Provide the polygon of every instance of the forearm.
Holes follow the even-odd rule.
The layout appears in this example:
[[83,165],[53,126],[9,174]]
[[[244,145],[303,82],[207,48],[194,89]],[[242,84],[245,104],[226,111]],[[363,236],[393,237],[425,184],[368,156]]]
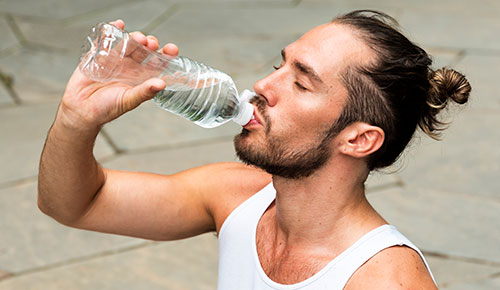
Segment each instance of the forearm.
[[58,116],[49,132],[42,154],[40,162],[38,186],[38,203],[41,210],[62,223],[69,224],[75,221],[85,213],[98,191],[104,183],[105,177],[104,172],[93,156],[93,147],[99,128],[89,129],[75,128]]

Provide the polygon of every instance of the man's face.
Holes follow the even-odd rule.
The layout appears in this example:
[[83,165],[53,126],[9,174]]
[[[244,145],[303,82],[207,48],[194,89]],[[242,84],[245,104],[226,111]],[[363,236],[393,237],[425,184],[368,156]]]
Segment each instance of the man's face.
[[332,128],[341,112],[348,93],[340,80],[340,74],[348,65],[358,62],[362,56],[368,53],[368,48],[354,36],[352,30],[345,26],[336,24],[326,24],[315,28],[282,50],[282,61],[275,71],[254,85],[257,96],[252,102],[256,108],[255,113],[256,120],[251,121],[235,139],[236,152],[242,161],[260,167],[269,173],[288,178],[297,178],[309,176],[326,163],[334,151],[333,140],[337,132]]

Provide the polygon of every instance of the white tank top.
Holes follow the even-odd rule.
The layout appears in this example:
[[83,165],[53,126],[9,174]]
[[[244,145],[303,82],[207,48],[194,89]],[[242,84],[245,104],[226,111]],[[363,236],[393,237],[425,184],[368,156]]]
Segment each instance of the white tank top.
[[276,191],[271,183],[236,208],[227,218],[223,224],[219,233],[219,263],[218,290],[283,289],[289,290],[296,289],[307,290],[330,289],[343,289],[347,282],[357,269],[373,256],[382,250],[392,246],[406,245],[418,252],[430,273],[430,269],[420,250],[416,247],[394,227],[390,225],[384,225],[371,231],[338,256],[331,261],[322,269],[311,277],[298,283],[289,285],[280,284],[271,280],[263,270],[258,257],[256,246],[256,231],[259,220],[276,196]]

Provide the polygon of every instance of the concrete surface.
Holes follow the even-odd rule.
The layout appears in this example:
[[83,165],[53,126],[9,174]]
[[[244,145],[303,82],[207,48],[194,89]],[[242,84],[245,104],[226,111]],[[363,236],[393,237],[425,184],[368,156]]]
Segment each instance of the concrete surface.
[[[250,87],[280,62],[280,50],[310,28],[328,21],[337,14],[360,8],[381,9],[397,18],[406,34],[434,55],[435,67],[452,66],[466,74],[473,87],[471,103],[466,109],[450,112],[452,122],[441,143],[420,135],[395,168],[371,176],[368,185],[369,199],[380,212],[423,250],[442,289],[500,289],[500,149],[500,94],[500,36],[500,1],[449,0],[435,1],[385,0],[380,1],[260,0],[164,1],[160,0],[20,1],[0,0],[0,72],[2,77],[0,87],[0,290],[51,289],[215,289],[217,278],[217,238],[212,234],[174,242],[157,242],[72,229],[61,225],[40,213],[36,205],[36,179],[39,156],[66,82],[77,63],[82,39],[93,24],[118,18],[125,19],[128,31],[139,30],[157,35],[161,43],[174,42],[180,46],[182,54],[209,64],[231,74],[240,89]],[[96,143],[95,155],[106,167],[162,173],[170,173],[211,162],[236,160],[231,141],[239,127],[226,125],[214,130],[205,130],[146,103],[136,110],[105,126]]]

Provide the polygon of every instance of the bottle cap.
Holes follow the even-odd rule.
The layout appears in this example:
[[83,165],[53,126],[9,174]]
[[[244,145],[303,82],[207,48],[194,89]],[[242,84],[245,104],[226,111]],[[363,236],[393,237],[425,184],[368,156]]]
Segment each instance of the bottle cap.
[[237,96],[238,99],[240,103],[242,103],[249,102],[251,98],[255,96],[256,94],[256,93],[247,89],[244,89],[239,96]]
[[248,90],[244,90],[238,98],[240,102],[239,108],[239,112],[232,120],[238,124],[242,126],[243,126],[249,123],[253,115],[254,111],[254,107],[253,105],[249,103],[250,99],[255,95],[255,93]]

